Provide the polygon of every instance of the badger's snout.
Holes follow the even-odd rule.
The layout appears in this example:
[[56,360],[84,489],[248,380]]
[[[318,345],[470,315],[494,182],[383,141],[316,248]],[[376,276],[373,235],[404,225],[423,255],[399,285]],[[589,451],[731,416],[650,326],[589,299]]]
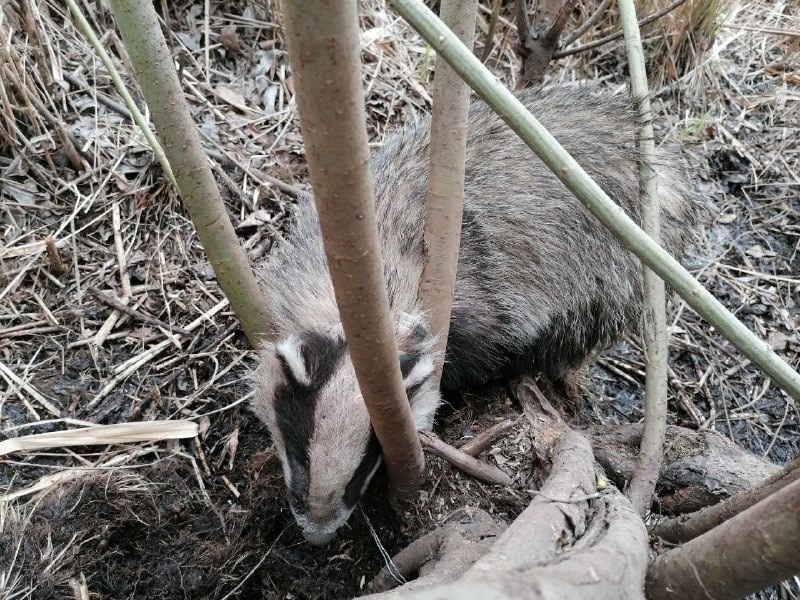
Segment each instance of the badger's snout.
[[311,544],[315,546],[323,546],[328,544],[336,538],[338,532],[326,533],[314,533],[303,531],[303,534],[306,540]]
[[313,545],[318,546],[326,545],[335,539],[340,528],[346,523],[354,508],[342,507],[337,510],[330,505],[319,505],[315,508],[307,506],[305,511],[300,511],[289,501],[296,521],[300,527],[306,540]]

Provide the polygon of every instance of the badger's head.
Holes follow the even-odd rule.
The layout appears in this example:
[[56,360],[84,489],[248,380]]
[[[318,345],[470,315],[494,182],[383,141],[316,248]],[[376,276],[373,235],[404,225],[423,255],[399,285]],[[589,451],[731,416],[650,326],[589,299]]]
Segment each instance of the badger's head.
[[[307,540],[314,545],[324,545],[334,538],[337,530],[345,524],[381,463],[381,451],[360,392],[340,324],[294,333],[261,349],[259,366],[253,376],[255,392],[252,409],[267,425],[282,463],[291,509]],[[420,430],[431,428],[440,397],[433,381],[434,363],[434,340],[423,316],[403,314],[396,324],[401,371],[416,426]]]

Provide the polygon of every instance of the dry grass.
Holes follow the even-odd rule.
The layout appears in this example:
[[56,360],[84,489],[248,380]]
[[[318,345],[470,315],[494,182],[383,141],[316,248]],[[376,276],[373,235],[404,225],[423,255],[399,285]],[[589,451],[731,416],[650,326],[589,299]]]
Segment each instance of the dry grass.
[[[703,81],[704,97],[699,103],[694,95],[684,95],[683,120],[671,110],[673,126],[667,135],[693,147],[712,169],[713,187],[709,189],[713,212],[705,237],[692,262],[700,280],[797,369],[800,364],[800,295],[799,220],[800,150],[795,142],[800,113],[800,94],[794,72],[797,67],[796,39],[775,32],[790,32],[797,24],[796,4],[780,3],[767,7],[752,3],[735,8],[703,62],[681,80],[694,86]],[[730,346],[681,306],[675,322],[672,341],[678,355],[673,362],[673,389],[694,426],[708,427],[714,424],[760,454],[782,461],[798,451],[798,407],[753,370]],[[627,370],[639,382],[641,365],[627,361]],[[757,31],[769,31],[762,38],[753,38]]]
[[[131,421],[188,419],[200,427],[194,441],[148,442],[31,451],[0,459],[0,484],[12,500],[0,502],[0,597],[85,597],[87,592],[134,597],[166,597],[189,590],[193,597],[284,596],[331,597],[357,593],[362,576],[371,579],[381,562],[360,520],[333,550],[317,551],[302,545],[283,501],[279,466],[267,447],[266,433],[246,409],[250,351],[218,287],[187,217],[89,45],[76,31],[61,2],[23,0],[0,4],[0,298],[0,425],[6,438]],[[710,204],[708,227],[688,263],[702,281],[796,368],[800,366],[800,146],[796,142],[800,121],[797,4],[791,0],[731,3],[724,23],[698,22],[701,0],[690,0],[681,11],[647,30],[664,72],[658,104],[667,124],[661,135],[692,147]],[[238,2],[221,3],[209,17],[197,3],[172,2],[167,21],[187,96],[242,242],[254,260],[268,252],[273,240],[286,226],[292,191],[307,184],[291,78],[274,3],[264,0],[256,10]],[[781,462],[799,450],[799,409],[690,312],[678,305],[672,335],[671,405],[676,422],[717,428],[761,455]],[[363,65],[371,142],[379,145],[394,128],[429,106],[432,58],[419,38],[380,2],[363,2]],[[512,517],[526,501],[528,433],[520,428],[491,451],[494,461],[514,475],[516,488],[503,494],[461,477],[435,461],[416,514],[377,525],[389,550],[466,503]],[[641,418],[642,358],[633,338],[605,354],[593,371],[593,416],[609,422]],[[591,82],[623,92],[621,41],[561,60],[549,80]],[[441,433],[449,442],[512,412],[503,402],[478,404],[443,415]],[[510,86],[517,84],[516,31],[502,12],[486,63]],[[87,14],[135,98],[139,97],[108,13]],[[484,5],[478,18],[477,53],[485,45],[490,10]],[[603,20],[575,44],[602,37],[616,26]],[[701,35],[710,47],[697,53]]]

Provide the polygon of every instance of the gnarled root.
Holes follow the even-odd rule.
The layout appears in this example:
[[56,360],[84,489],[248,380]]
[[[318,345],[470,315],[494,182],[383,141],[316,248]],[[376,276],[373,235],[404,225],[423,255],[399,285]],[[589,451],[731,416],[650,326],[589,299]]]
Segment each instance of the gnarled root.
[[[396,557],[395,562],[409,575],[419,567],[420,578],[386,594],[404,598],[555,598],[598,599],[643,598],[643,587],[648,558],[647,530],[623,494],[611,486],[597,492],[598,473],[591,446],[585,437],[569,429],[552,409],[530,380],[522,379],[514,390],[534,428],[535,452],[540,463],[552,465],[549,476],[528,507],[496,540],[485,536],[474,542],[460,532],[460,526],[445,527],[414,542]],[[457,547],[449,558],[448,539]],[[500,527],[493,523],[488,529],[476,531],[499,531]],[[422,564],[433,556],[433,562]]]
[[[657,500],[659,512],[670,515],[692,512],[721,501],[735,494],[748,489],[779,471],[779,467],[762,459],[743,449],[722,435],[712,431],[694,431],[670,425],[667,429],[665,455],[657,486]],[[588,430],[597,461],[618,486],[623,488],[632,475],[641,436],[641,425],[634,424],[618,427],[598,427]]]

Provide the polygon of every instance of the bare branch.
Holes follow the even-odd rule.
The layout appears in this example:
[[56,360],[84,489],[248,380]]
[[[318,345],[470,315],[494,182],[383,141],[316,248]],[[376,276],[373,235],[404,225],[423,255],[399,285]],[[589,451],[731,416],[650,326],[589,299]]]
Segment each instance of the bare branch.
[[252,345],[257,346],[268,330],[267,307],[249,264],[231,223],[201,144],[196,125],[188,109],[177,74],[152,3],[133,0],[112,0],[111,5],[143,94],[149,107],[184,203],[218,280]]
[[[584,45],[573,48],[555,52],[552,57],[553,60],[562,58],[596,48],[623,37],[623,31],[621,30],[614,33]],[[671,12],[686,2],[688,0],[677,0],[663,9],[643,19],[638,22],[639,27],[643,27],[662,17]]]
[[613,1],[614,0],[603,0],[594,13],[577,29],[563,42],[562,46],[566,47],[578,40],[583,35],[595,24],[599,21],[610,7]]
[[480,481],[494,485],[509,486],[513,483],[511,477],[498,468],[488,463],[479,460],[447,444],[430,432],[420,432],[420,440],[425,449],[448,462],[460,470]]
[[[425,237],[427,257],[419,287],[419,295],[422,305],[431,317],[431,331],[437,338],[437,350],[436,381],[440,380],[444,361],[454,292],[459,251],[463,206],[467,129],[466,124],[469,107],[470,89],[445,61],[438,60],[433,88],[433,110],[431,122],[430,156],[425,223]],[[442,0],[441,13],[444,22],[468,48],[472,49],[475,31],[477,0]]]
[[[642,438],[636,468],[627,493],[638,513],[644,518],[650,508],[662,461],[667,417],[667,386],[668,340],[666,329],[666,302],[664,281],[642,263],[644,296],[643,325],[642,329],[646,358],[645,414]],[[653,165],[655,146],[644,54],[633,0],[618,0],[620,19],[624,33],[631,80],[631,95],[638,110],[641,127],[637,141],[640,154],[639,176],[642,210],[642,228],[657,244],[661,244],[660,211],[656,175]]]
[[87,292],[106,305],[127,315],[133,319],[151,325],[186,336],[191,335],[191,332],[187,330],[146,315],[141,314],[136,310],[92,286],[88,286]]
[[459,450],[471,456],[476,457],[493,444],[498,439],[504,435],[514,426],[515,422],[509,419],[506,419],[481,432],[460,447]]
[[485,62],[490,55],[495,31],[497,23],[499,20],[499,14],[502,3],[502,0],[493,0],[490,18],[484,47],[481,58],[481,62]]

